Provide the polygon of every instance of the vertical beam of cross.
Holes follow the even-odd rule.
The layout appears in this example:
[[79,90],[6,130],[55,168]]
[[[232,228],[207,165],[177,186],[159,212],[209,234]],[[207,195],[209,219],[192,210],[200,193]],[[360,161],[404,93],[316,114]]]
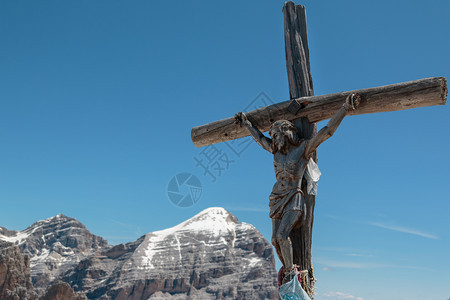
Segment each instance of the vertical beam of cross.
[[[310,69],[309,51],[308,47],[306,21],[306,11],[304,6],[300,5],[296,5],[292,2],[288,2],[283,6],[286,62],[289,85],[290,99],[314,95],[312,80]],[[315,196],[306,194],[306,189],[304,183],[302,183],[302,188],[304,192],[306,205],[306,217],[304,225],[293,230],[290,236],[294,251],[293,255],[294,263],[298,265],[301,270],[309,270],[312,276],[311,246],[312,238],[312,231],[315,201]],[[316,124],[309,122],[307,118],[300,118],[293,122],[297,128],[301,137],[307,139],[311,138],[317,131]],[[313,157],[316,162],[317,160],[316,152]]]

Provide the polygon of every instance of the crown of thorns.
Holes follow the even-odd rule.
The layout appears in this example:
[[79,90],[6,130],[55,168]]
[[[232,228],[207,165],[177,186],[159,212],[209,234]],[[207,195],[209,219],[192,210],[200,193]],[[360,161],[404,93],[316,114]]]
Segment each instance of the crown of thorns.
[[297,132],[297,130],[295,126],[289,121],[285,120],[281,120],[274,122],[271,126],[268,133],[271,135],[273,130],[276,129],[281,130],[279,131],[285,132],[288,130],[293,130],[291,131]]

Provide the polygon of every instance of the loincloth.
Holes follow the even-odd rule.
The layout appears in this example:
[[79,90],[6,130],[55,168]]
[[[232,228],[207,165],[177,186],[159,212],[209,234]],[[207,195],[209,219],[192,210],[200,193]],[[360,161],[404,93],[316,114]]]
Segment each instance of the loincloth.
[[304,202],[303,196],[303,192],[298,188],[294,188],[280,192],[275,192],[273,191],[269,197],[270,201],[269,203],[270,211],[269,216],[273,219],[282,219],[285,212],[290,211],[302,211]]

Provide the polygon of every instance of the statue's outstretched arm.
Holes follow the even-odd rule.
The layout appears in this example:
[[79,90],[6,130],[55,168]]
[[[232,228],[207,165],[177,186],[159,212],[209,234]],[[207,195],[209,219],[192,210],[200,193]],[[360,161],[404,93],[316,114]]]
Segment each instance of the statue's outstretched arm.
[[236,123],[246,127],[250,134],[257,143],[263,148],[268,151],[272,153],[272,140],[264,135],[264,134],[249,121],[244,113],[240,112],[235,115],[235,117]]
[[361,98],[359,94],[350,94],[347,98],[345,102],[339,110],[335,114],[330,120],[327,125],[320,130],[314,137],[307,141],[304,154],[305,158],[309,158],[317,148],[319,145],[332,136],[339,126],[341,122],[346,115],[348,110],[355,109],[360,105]]

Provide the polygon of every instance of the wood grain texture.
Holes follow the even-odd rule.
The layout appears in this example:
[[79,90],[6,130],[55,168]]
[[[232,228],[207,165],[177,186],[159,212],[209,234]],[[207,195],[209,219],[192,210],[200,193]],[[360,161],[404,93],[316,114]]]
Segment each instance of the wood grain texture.
[[312,79],[310,70],[309,51],[307,36],[306,19],[306,11],[304,6],[300,5],[296,5],[292,2],[287,2],[283,8],[284,20],[285,49],[286,59],[286,63],[288,78],[290,95],[290,99],[314,95]]
[[[298,102],[308,101],[304,108],[300,109],[294,116],[289,110],[290,100],[275,104],[246,113],[247,117],[257,128],[263,132],[267,131],[274,121],[285,119],[291,121],[304,117],[310,122],[317,122],[328,119],[337,111],[344,102],[347,95],[351,93],[359,93],[362,98],[362,102],[360,106],[357,110],[349,112],[349,115],[354,115],[383,112],[402,110],[421,107],[437,105],[443,105],[446,103],[447,89],[446,79],[443,77],[435,77],[384,86],[325,95],[304,97],[295,99]],[[192,140],[195,146],[200,147],[248,136],[248,132],[244,127],[234,124],[234,117],[228,118],[192,128],[191,135]]]
[[[306,8],[301,5],[296,5],[292,2],[288,2],[283,6],[286,62],[286,68],[288,77],[290,97],[291,100],[298,98],[314,96],[313,84],[310,67],[309,52],[307,32]],[[305,202],[303,222],[303,226],[295,226],[289,235],[292,244],[293,254],[293,263],[299,266],[300,270],[308,270],[311,277],[313,276],[312,269],[311,253],[313,220],[314,218],[315,196],[307,193],[305,182],[302,182],[302,188]],[[292,120],[297,129],[301,139],[309,139],[315,135],[317,131],[317,127],[315,123],[308,119],[306,115],[300,116],[291,113],[290,116],[294,116]],[[303,287],[312,297],[314,283],[312,282],[307,286],[303,285]],[[296,102],[292,102],[297,105],[296,114],[303,105]],[[313,158],[317,163],[317,153],[313,153]],[[287,109],[292,108],[292,103]]]

